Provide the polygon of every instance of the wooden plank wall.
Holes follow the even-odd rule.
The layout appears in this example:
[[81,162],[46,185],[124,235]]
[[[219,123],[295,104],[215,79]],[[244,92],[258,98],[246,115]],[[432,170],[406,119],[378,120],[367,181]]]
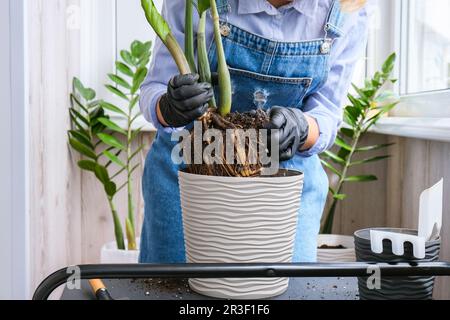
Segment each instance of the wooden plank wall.
[[[68,19],[66,10],[72,5],[77,5],[79,0],[36,0],[29,3],[29,64],[30,68],[29,81],[30,92],[29,99],[30,126],[29,130],[30,144],[30,198],[31,228],[30,232],[31,246],[31,292],[51,272],[68,265],[99,262],[100,249],[103,244],[114,239],[111,215],[102,188],[91,174],[83,173],[76,166],[78,156],[70,151],[67,144],[67,131],[70,127],[68,108],[72,77],[80,74],[80,62],[79,51],[80,35],[79,30],[66,27]],[[140,195],[142,168],[135,172],[135,184],[134,189],[137,196],[138,222],[142,221],[143,211],[143,202]],[[140,160],[143,161],[150,147],[154,134],[147,134],[140,135],[138,143],[144,143],[147,147],[140,153]],[[124,191],[118,196],[117,203],[118,210],[125,218],[126,206],[126,195]]]
[[72,4],[77,4],[77,0],[35,0],[27,2],[28,8],[29,55],[28,59],[29,71],[29,112],[30,126],[29,130],[30,152],[30,205],[31,219],[30,224],[31,258],[30,256],[32,289],[50,272],[67,265],[77,263],[81,260],[82,239],[81,234],[81,176],[75,166],[71,155],[68,150],[66,140],[66,132],[69,127],[68,107],[68,96],[70,88],[70,78],[79,71],[79,56],[78,52],[79,32],[66,29],[66,8]]

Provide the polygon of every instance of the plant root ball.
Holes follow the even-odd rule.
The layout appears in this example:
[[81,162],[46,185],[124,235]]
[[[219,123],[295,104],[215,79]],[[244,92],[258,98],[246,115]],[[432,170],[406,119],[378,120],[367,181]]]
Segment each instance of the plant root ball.
[[[204,160],[202,164],[191,164],[187,166],[187,172],[194,174],[217,176],[242,177],[255,177],[260,175],[263,165],[260,160],[260,150],[266,150],[266,141],[260,141],[259,130],[264,129],[269,121],[269,115],[261,109],[244,113],[232,113],[225,117],[218,114],[215,109],[210,109],[201,119],[203,126],[203,133],[209,129],[216,129],[222,131],[223,142],[227,140],[227,130],[233,130],[233,140],[235,159],[232,163],[227,163],[226,154],[227,154],[226,145],[224,143],[222,149],[217,151],[222,161],[218,164],[206,164]],[[259,150],[253,150],[255,143],[251,143],[245,136],[245,132],[250,129],[254,129],[257,135],[256,145]],[[213,141],[204,141],[202,153]],[[257,161],[249,161],[250,154],[256,154]],[[194,135],[191,133],[192,153],[196,150],[193,146],[194,142]],[[193,153],[191,159],[195,159]]]

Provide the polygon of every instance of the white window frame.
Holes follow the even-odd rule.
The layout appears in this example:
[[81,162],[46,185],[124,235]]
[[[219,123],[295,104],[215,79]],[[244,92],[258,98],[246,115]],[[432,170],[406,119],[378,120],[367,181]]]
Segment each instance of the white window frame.
[[[117,13],[118,7],[117,0],[80,0],[81,28],[80,36],[81,68],[80,80],[87,86],[89,86],[96,90],[98,97],[120,105],[121,101],[107,90],[103,84],[107,82],[107,73],[115,73],[115,62],[118,58],[117,51],[126,48],[118,48],[118,39],[117,24],[118,20]],[[156,131],[155,127],[149,123],[141,116],[133,124],[133,128],[141,128],[145,132],[152,132]],[[111,116],[120,124],[126,125],[125,119],[115,114]],[[152,31],[149,26],[149,33],[151,36]]]
[[[450,142],[450,89],[445,90],[431,91],[412,94],[401,95],[401,102],[391,113],[389,117],[380,120],[373,130],[374,132],[391,135],[448,142]],[[393,35],[390,40],[391,44],[390,52],[398,52],[399,62],[394,75],[400,80],[394,89],[398,93],[405,92],[406,86],[405,81],[407,73],[408,59],[407,45],[408,43],[407,35],[408,21],[408,13],[407,9],[409,0],[397,0],[393,1],[385,0],[379,0],[379,2],[390,2],[391,17],[389,23],[383,23],[382,32],[386,37],[389,34]],[[377,51],[375,55],[382,58],[387,56],[388,52],[384,51]]]
[[0,183],[0,191],[2,195],[2,211],[0,215],[0,236],[2,240],[0,274],[0,299],[28,299],[30,295],[29,235],[30,231],[29,227],[28,150],[27,84],[26,65],[26,41],[27,37],[26,14],[26,0],[2,0],[2,10],[0,14],[0,18],[4,27],[0,31],[0,38],[3,46],[0,55],[5,65],[0,75],[1,95],[3,101],[0,132],[1,132],[2,157],[0,161],[2,168],[2,179]]

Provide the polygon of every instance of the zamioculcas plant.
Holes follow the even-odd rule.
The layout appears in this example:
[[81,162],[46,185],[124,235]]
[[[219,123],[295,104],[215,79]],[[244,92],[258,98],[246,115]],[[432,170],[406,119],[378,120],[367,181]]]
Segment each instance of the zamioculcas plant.
[[[221,35],[220,31],[219,16],[215,0],[199,0],[197,5],[201,22],[199,26],[199,33],[200,37],[198,43],[199,71],[204,80],[210,79],[209,65],[206,49],[206,41],[204,38],[204,31],[206,27],[206,12],[210,7],[214,23],[214,30],[215,42],[217,47],[218,63],[219,89],[219,95],[220,99],[219,103],[218,112],[223,116],[227,116],[231,111],[231,102],[232,98],[231,89],[231,80],[223,48]],[[197,69],[194,62],[193,29],[192,23],[193,7],[192,1],[186,1],[185,45],[186,49],[184,53],[173,35],[168,24],[158,11],[152,0],[141,0],[141,4],[148,22],[169,51],[177,65],[181,74],[195,72]]]
[[389,56],[383,65],[382,70],[375,73],[374,77],[365,81],[364,87],[360,88],[353,85],[357,95],[349,94],[350,105],[344,109],[344,120],[346,125],[341,128],[338,134],[335,144],[338,148],[338,152],[334,153],[330,151],[325,152],[322,156],[322,163],[333,173],[338,176],[339,179],[336,185],[330,188],[330,193],[332,197],[332,202],[329,211],[324,217],[321,234],[331,234],[333,226],[334,218],[338,202],[345,199],[346,195],[342,193],[344,185],[351,182],[365,182],[377,180],[377,177],[373,175],[364,175],[348,176],[349,169],[364,164],[383,160],[389,157],[388,155],[368,157],[361,160],[354,160],[354,156],[363,154],[371,151],[384,149],[392,144],[385,144],[370,146],[360,146],[361,140],[371,127],[376,124],[378,120],[395,107],[398,103],[398,98],[391,92],[381,90],[389,83],[395,84],[396,80],[391,78],[395,63],[396,57],[395,53]]
[[[200,17],[197,36],[197,46],[198,66],[194,66],[192,62],[194,58],[193,34],[192,1],[186,1],[185,52],[183,52],[173,35],[168,24],[158,12],[152,0],[140,0],[148,22],[165,45],[175,61],[181,74],[198,71],[201,81],[211,83],[211,74],[206,45],[205,33],[207,16],[206,12],[210,9],[213,22],[214,40],[217,48],[219,100],[216,105],[214,97],[209,103],[211,107],[207,113],[199,119],[203,124],[203,131],[212,128],[222,130],[224,138],[228,129],[232,130],[232,139],[236,142],[234,153],[239,160],[233,164],[229,164],[224,160],[222,164],[188,165],[188,172],[196,174],[219,175],[245,177],[258,175],[261,171],[262,163],[250,164],[247,155],[251,154],[249,144],[243,146],[239,142],[242,129],[262,129],[268,120],[267,114],[261,110],[256,113],[239,114],[231,113],[232,103],[231,79],[225,56],[220,28],[219,16],[215,0],[197,0],[198,13]],[[226,158],[226,151],[224,147],[216,152],[222,159]],[[208,147],[212,143],[208,141],[204,147]]]
[[[209,0],[199,0],[198,3],[198,10],[200,18],[198,28],[197,37],[197,41],[198,69],[200,77],[200,81],[203,82],[212,83],[211,74],[210,64],[208,58],[207,46],[206,39],[206,29],[207,11],[210,6]],[[210,108],[217,108],[216,102],[214,96],[210,102]]]
[[[84,87],[80,80],[74,78],[70,112],[73,129],[69,131],[69,142],[72,148],[80,153],[84,158],[77,163],[81,169],[94,173],[97,178],[103,185],[113,218],[117,247],[121,250],[126,250],[122,224],[114,202],[116,196],[123,189],[127,189],[127,216],[125,220],[125,232],[128,242],[128,250],[137,250],[136,235],[135,210],[132,185],[133,181],[132,175],[140,165],[134,161],[137,156],[144,146],[140,145],[133,146],[142,128],[132,128],[140,114],[137,109],[139,98],[138,91],[147,74],[147,66],[151,53],[151,42],[133,41],[130,50],[121,51],[122,61],[116,61],[117,74],[107,75],[113,84],[107,84],[106,88],[125,103],[123,109],[107,101],[95,101],[95,90]],[[116,115],[125,120],[125,127],[120,126],[114,119],[107,115],[106,111]],[[124,182],[121,178],[124,174],[126,178]]]

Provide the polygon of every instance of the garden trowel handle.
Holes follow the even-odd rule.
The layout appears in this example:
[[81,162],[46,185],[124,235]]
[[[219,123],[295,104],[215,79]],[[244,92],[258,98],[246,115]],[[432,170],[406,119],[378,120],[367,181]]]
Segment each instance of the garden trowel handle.
[[93,279],[95,280],[89,280],[89,283],[98,301],[105,301],[114,300],[111,296],[107,289],[102,280],[98,279]]

